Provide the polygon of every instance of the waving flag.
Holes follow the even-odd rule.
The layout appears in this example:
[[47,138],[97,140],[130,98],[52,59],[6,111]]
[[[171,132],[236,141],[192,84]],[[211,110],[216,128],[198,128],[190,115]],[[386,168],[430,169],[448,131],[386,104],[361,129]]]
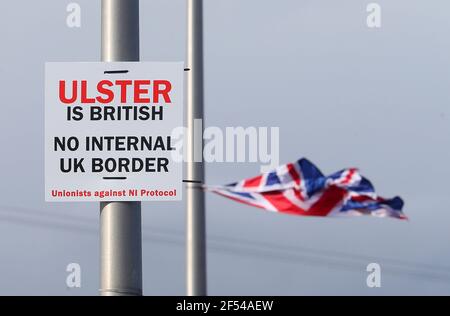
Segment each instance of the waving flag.
[[261,208],[270,211],[305,216],[343,216],[370,215],[380,217],[392,217],[400,219],[408,218],[402,213],[403,201],[400,197],[389,199],[378,197],[371,182],[360,175],[357,169],[353,168],[342,170],[325,177],[316,166],[306,159],[302,158],[295,163],[290,163],[280,166],[273,171],[249,179],[223,186],[204,186],[205,189],[239,202]]

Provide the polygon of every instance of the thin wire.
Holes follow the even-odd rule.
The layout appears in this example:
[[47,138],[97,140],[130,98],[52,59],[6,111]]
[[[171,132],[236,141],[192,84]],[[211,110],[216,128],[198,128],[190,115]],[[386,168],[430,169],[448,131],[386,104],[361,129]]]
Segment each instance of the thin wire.
[[[361,268],[361,264],[373,261],[375,257],[332,251],[327,251],[309,248],[270,244],[258,241],[246,240],[231,237],[217,236],[208,237],[208,249],[218,252],[251,257],[259,257],[289,263],[298,263],[317,266],[325,266],[329,269],[342,269],[354,271]],[[68,214],[62,215],[48,211],[36,210],[14,207],[7,207],[14,212],[0,210],[10,215],[0,215],[0,220],[8,222],[61,230],[94,234],[98,233],[98,227],[92,226],[92,220]],[[388,266],[389,270],[383,269],[387,273],[408,275],[430,280],[445,282],[450,282],[450,269],[445,267],[419,263],[415,263],[396,259],[384,259],[377,257],[377,261],[382,261],[384,266]],[[143,235],[143,240],[178,246],[184,246],[183,233],[168,229],[144,226]],[[43,220],[42,215],[52,216]],[[72,221],[80,221],[83,225],[76,224]],[[26,217],[18,216],[18,212],[26,215]],[[434,270],[445,270],[440,273]]]
[[[257,241],[239,238],[235,238],[228,236],[213,235],[208,236],[208,242],[231,243],[240,246],[246,245],[276,251],[282,250],[290,252],[304,253],[307,252],[315,255],[335,258],[340,259],[351,259],[369,262],[376,259],[377,260],[389,263],[391,265],[400,265],[403,267],[408,266],[411,268],[420,268],[438,270],[442,270],[445,272],[450,272],[450,267],[405,261],[400,259],[375,256],[370,256],[345,252],[330,250],[322,250],[314,248],[271,243],[267,242]],[[15,211],[14,215],[17,215],[17,211],[31,215],[41,219],[43,213],[47,215],[53,220],[58,217],[66,221],[67,219],[79,221],[87,224],[91,224],[92,220],[88,218],[82,218],[78,216],[74,216],[69,214],[62,215],[54,212],[39,210],[34,210],[16,207],[7,207]],[[154,233],[171,236],[176,235],[182,239],[185,234],[181,231],[153,226],[144,225],[142,230],[148,230]]]

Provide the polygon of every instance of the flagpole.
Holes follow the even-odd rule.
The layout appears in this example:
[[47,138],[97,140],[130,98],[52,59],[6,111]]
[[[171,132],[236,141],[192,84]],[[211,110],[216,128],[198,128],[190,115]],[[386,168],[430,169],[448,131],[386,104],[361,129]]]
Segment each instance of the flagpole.
[[[202,13],[203,0],[187,0],[187,66],[189,70],[187,73],[187,150],[187,179],[196,182],[204,183],[203,148],[203,71],[203,18]],[[207,295],[206,268],[205,209],[204,192],[198,185],[191,183],[186,184],[187,198],[186,202],[187,224],[187,295],[192,296],[203,296]],[[199,127],[199,119],[201,123]]]
[[[100,289],[100,294],[104,296],[119,296],[142,295],[142,260],[141,209],[141,202],[101,202],[100,207],[100,265],[101,274]],[[102,61],[108,62],[119,61],[139,61],[139,0],[102,0]]]

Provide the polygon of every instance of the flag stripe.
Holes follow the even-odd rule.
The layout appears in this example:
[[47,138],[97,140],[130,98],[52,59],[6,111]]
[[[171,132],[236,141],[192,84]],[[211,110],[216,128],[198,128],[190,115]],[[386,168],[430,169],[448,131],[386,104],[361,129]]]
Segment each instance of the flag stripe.
[[261,183],[262,176],[258,176],[244,181],[244,183],[243,187],[248,188],[252,188],[259,187]]

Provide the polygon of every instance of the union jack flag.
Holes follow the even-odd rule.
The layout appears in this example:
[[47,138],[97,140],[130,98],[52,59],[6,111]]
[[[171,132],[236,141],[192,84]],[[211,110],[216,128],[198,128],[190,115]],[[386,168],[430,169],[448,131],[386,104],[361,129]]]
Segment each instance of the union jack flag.
[[399,197],[388,199],[377,196],[373,186],[370,181],[360,175],[356,168],[344,169],[325,177],[320,170],[307,159],[303,158],[294,163],[289,163],[278,167],[274,170],[252,178],[223,186],[204,186],[205,189],[239,202],[270,211],[305,216],[345,216],[368,215],[380,217],[392,217],[400,219],[408,219],[402,212],[403,200]]

